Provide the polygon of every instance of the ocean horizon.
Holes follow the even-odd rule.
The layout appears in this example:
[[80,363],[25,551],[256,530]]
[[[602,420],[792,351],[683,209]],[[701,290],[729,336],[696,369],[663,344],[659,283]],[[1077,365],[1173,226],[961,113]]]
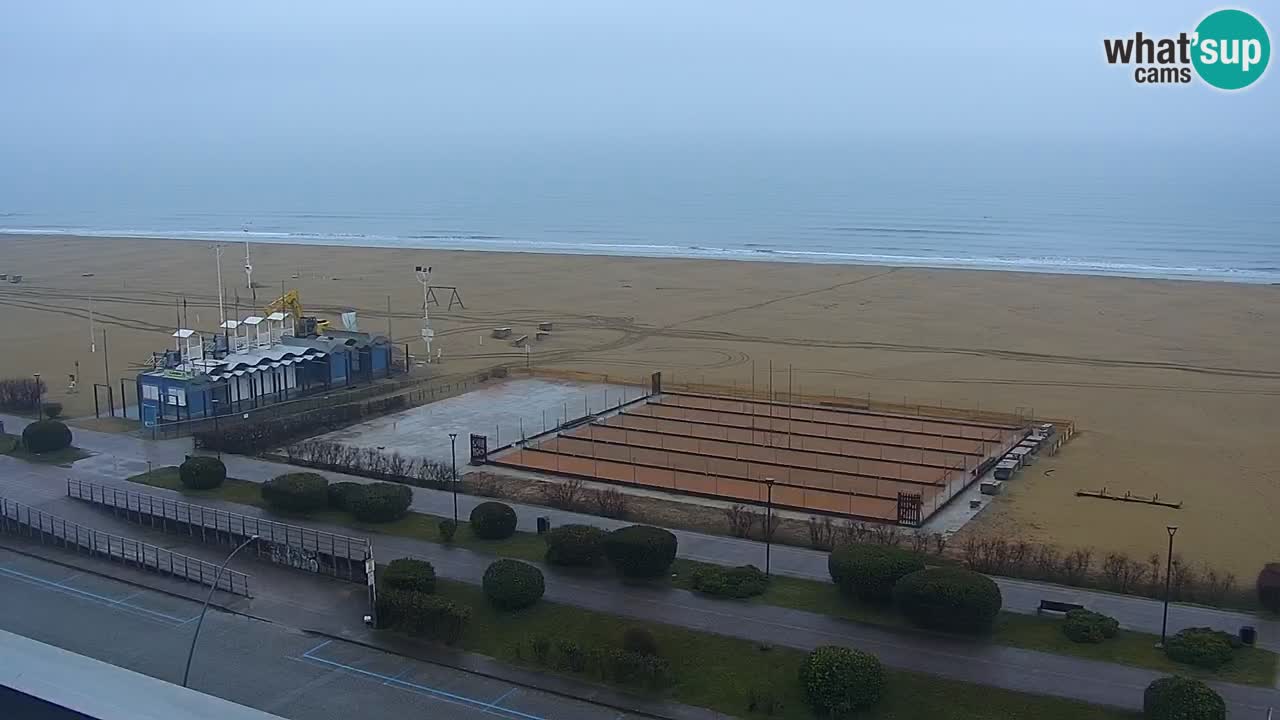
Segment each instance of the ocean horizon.
[[1280,181],[1263,171],[1228,177],[1216,172],[1230,158],[1209,148],[1198,149],[997,144],[942,146],[758,142],[739,145],[586,143],[564,146],[465,146],[410,152],[273,149],[187,157],[101,156],[34,169],[29,176],[0,175],[0,233],[318,244],[355,246],[953,268],[1280,284]]

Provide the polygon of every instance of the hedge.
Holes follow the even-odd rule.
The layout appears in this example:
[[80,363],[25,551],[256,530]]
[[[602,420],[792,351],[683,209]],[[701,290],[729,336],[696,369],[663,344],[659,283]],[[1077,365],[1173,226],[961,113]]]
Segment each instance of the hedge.
[[551,529],[543,536],[547,546],[545,558],[548,563],[563,566],[593,566],[600,560],[603,550],[604,531],[596,527],[579,524],[568,524]]
[[500,559],[491,564],[484,573],[482,584],[483,591],[495,607],[507,610],[514,610],[531,606],[543,596],[545,589],[543,574],[538,568],[530,564],[510,559]]
[[1207,669],[1216,669],[1230,661],[1238,640],[1234,635],[1207,627],[1185,628],[1165,641],[1165,653],[1171,660]]
[[470,515],[470,522],[475,536],[484,539],[503,539],[511,537],[515,531],[517,520],[516,512],[508,505],[498,502],[488,501],[475,506]]
[[411,558],[401,558],[391,561],[381,572],[379,578],[385,590],[395,591],[416,592],[427,594],[434,593],[436,585],[436,574],[431,563],[422,560]]
[[1143,717],[1149,720],[1226,720],[1226,703],[1217,692],[1201,681],[1179,676],[1172,676],[1155,680],[1145,690],[1143,700]]
[[612,531],[604,539],[604,554],[624,576],[636,578],[651,578],[665,575],[676,557],[677,539],[670,531],[652,526],[633,525]]
[[1262,607],[1274,613],[1280,613],[1280,563],[1268,563],[1259,574],[1256,583],[1259,601]]
[[22,432],[23,444],[27,451],[34,454],[40,454],[57,451],[69,447],[72,442],[72,434],[69,428],[62,422],[55,420],[40,420],[27,425]]
[[741,599],[760,595],[767,589],[769,578],[760,570],[752,565],[735,567],[701,566],[694,570],[691,576],[691,586],[697,591],[715,596]]
[[386,591],[379,594],[377,607],[379,626],[386,628],[393,628],[409,634],[453,644],[460,639],[466,624],[471,618],[471,609],[435,595],[402,591]]
[[314,473],[290,473],[275,477],[263,484],[260,491],[263,499],[273,510],[292,513],[307,513],[323,509],[328,503],[328,482],[324,477]]
[[817,715],[834,718],[845,717],[875,705],[882,696],[885,686],[885,674],[879,659],[870,654],[842,646],[821,646],[810,653],[801,666],[800,681],[807,701]]
[[905,616],[919,626],[932,629],[957,632],[982,632],[990,629],[1002,606],[1002,596],[998,587],[990,578],[975,572],[955,567],[939,567],[917,571],[904,577],[895,584],[893,595],[896,605]]
[[328,505],[331,509],[343,511],[349,510],[349,505],[352,498],[363,491],[364,484],[349,481],[332,482],[327,489],[327,499]]
[[379,523],[394,521],[404,516],[410,506],[413,496],[410,486],[394,483],[380,482],[366,485],[359,491],[352,492],[347,501],[347,508],[358,521],[365,522]]
[[899,579],[914,572],[925,569],[925,564],[920,555],[906,549],[882,545],[862,544],[850,544],[836,548],[829,556],[828,563],[830,576],[845,595],[867,602],[887,603],[892,600],[894,586]]
[[224,463],[216,457],[190,456],[179,466],[179,475],[181,484],[188,489],[204,490],[216,488],[222,485],[226,478],[226,468]]
[[1066,637],[1076,643],[1095,644],[1100,643],[1107,639],[1115,637],[1119,628],[1118,620],[1096,612],[1083,609],[1075,609],[1067,612],[1062,627],[1062,631]]

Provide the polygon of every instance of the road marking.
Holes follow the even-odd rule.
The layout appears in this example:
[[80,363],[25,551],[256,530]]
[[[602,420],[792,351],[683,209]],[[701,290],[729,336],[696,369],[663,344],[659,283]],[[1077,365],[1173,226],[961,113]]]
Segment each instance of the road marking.
[[500,715],[528,720],[546,720],[545,718],[498,706],[496,704],[460,695],[390,676],[315,656],[313,652],[329,643],[325,642],[304,654],[303,658],[356,674],[379,680],[386,684],[407,689],[461,705]]
[[0,567],[0,575],[8,576],[14,579],[86,599],[120,609],[127,609],[164,619],[175,624],[183,624],[191,620],[178,617],[126,602],[129,597],[133,597],[140,593],[118,599],[108,597],[70,586],[61,583],[7,568]]
[[492,705],[496,707],[504,700],[514,693],[519,689],[513,686],[500,696],[496,699],[491,702]]

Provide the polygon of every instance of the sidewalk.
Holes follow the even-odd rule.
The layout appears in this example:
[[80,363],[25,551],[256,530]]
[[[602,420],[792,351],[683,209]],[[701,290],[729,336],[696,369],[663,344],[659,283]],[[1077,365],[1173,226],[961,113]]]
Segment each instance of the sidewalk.
[[[1042,598],[1077,603],[1116,618],[1124,628],[1155,634],[1160,634],[1164,606],[1158,600],[1031,581],[992,576],[1003,593],[1005,611],[1034,615]],[[69,475],[97,482],[114,483],[125,477],[146,471],[148,461],[155,467],[179,464],[191,450],[190,439],[151,441],[128,436],[75,429],[76,445],[99,455],[77,462]],[[1249,613],[1173,603],[1169,606],[1169,633],[1185,628],[1206,626],[1234,634],[1244,625],[1254,625],[1258,631],[1258,646],[1280,653],[1280,622]],[[729,566],[750,564],[763,565],[764,547],[761,542],[673,529],[679,541],[679,557]],[[826,552],[785,545],[773,545],[770,570],[780,575],[829,582]],[[609,529],[626,526],[629,522],[529,505],[509,503],[518,512],[518,529],[535,532],[537,517],[548,517],[554,525],[581,523]],[[229,476],[260,483],[297,467],[242,456],[223,455]],[[415,487],[411,510],[441,516],[453,515],[453,495],[449,492]],[[467,517],[473,507],[489,498],[458,495],[459,517]],[[19,432],[29,420],[0,414],[9,433]],[[330,472],[320,472],[333,481],[374,482],[370,479]]]

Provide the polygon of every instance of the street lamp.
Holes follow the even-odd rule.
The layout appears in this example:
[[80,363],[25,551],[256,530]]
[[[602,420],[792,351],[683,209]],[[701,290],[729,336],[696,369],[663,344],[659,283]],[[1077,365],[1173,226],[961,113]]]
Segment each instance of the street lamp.
[[183,676],[182,686],[187,687],[191,664],[195,648],[200,632],[205,614],[212,599],[213,594],[217,589],[219,580],[225,569],[237,553],[254,541],[258,540],[260,536],[255,534],[244,541],[230,553],[219,568],[215,576],[210,590],[203,605],[192,640]]
[[40,377],[40,373],[34,373],[33,376],[35,381],[36,399],[36,404],[38,416],[38,421],[43,419],[42,403]]
[[1159,647],[1164,647],[1166,639],[1168,614],[1170,596],[1172,561],[1172,554],[1174,537],[1178,529],[1177,526],[1167,526],[1167,531],[1169,540],[1166,567],[1166,583],[1163,612],[1161,639]]
[[770,576],[771,556],[772,514],[772,491],[775,481],[773,477],[766,477],[765,481],[767,489],[767,513],[763,530],[766,544],[766,576]]
[[457,483],[456,456],[456,441],[457,433],[452,431],[449,435],[451,442],[452,474],[453,510],[455,528],[458,522],[458,503],[457,494],[458,490]]

